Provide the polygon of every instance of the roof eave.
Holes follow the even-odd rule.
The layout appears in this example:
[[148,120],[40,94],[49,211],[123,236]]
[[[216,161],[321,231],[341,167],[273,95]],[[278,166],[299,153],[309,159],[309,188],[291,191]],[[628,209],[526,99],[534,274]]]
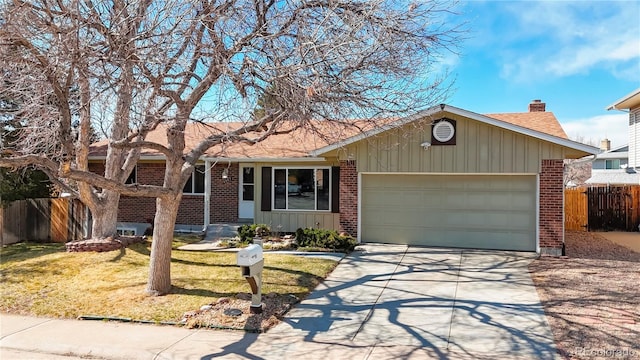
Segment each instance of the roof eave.
[[266,157],[256,158],[237,158],[215,157],[205,156],[200,159],[205,161],[220,162],[238,162],[251,163],[262,162],[266,163],[269,162],[273,163],[280,162],[322,162],[327,160],[323,157],[292,157],[270,158]]
[[606,106],[606,110],[624,110],[629,109],[640,104],[640,87],[615,102],[607,107]]

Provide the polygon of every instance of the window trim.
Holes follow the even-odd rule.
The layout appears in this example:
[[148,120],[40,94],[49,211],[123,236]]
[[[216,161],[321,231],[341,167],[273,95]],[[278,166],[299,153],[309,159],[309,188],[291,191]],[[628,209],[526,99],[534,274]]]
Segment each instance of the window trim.
[[[332,179],[334,175],[332,170],[332,166],[284,166],[276,167],[272,167],[270,172],[271,178],[271,183],[272,183],[270,196],[271,200],[271,211],[292,212],[321,213],[332,213],[333,191],[333,183]],[[289,204],[288,197],[286,199],[286,209],[275,208],[276,201],[275,194],[276,196],[275,175],[275,170],[286,170],[286,178],[288,178],[288,172],[290,169],[313,170],[314,176],[314,193],[315,197],[314,206],[316,209],[311,210],[307,209],[288,209]],[[328,170],[329,176],[327,183],[329,187],[328,192],[329,196],[328,201],[328,209],[317,210],[318,192],[316,174],[318,170]],[[286,189],[285,195],[288,191],[288,186],[284,188]]]
[[[121,236],[137,236],[137,229],[134,227],[122,227],[118,226],[116,230],[117,234]],[[125,235],[125,232],[133,232],[133,234],[131,235]]]
[[[206,195],[206,165],[202,164],[204,165],[195,165],[193,168],[189,178],[185,184],[183,188],[183,195],[202,196]],[[203,182],[204,189],[203,187],[203,192],[199,193],[200,192],[192,192],[195,190],[195,186],[194,175],[198,169],[199,168],[203,169],[202,170]],[[189,183],[190,180],[191,182],[191,191],[189,192],[184,191],[184,187]]]

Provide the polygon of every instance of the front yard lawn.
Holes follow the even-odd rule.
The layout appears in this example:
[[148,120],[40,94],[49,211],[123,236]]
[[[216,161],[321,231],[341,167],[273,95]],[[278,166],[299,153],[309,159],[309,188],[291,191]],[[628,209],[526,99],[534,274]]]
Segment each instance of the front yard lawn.
[[567,259],[557,258],[542,258],[531,263],[530,270],[555,338],[558,351],[565,359],[631,359],[640,358],[640,254],[631,250],[615,244],[597,234],[584,232],[566,232]]
[[[250,287],[237,266],[235,253],[182,251],[173,249],[171,272],[173,288],[170,294],[157,297],[147,296],[144,292],[148,276],[149,252],[150,242],[131,245],[128,249],[103,253],[67,253],[63,244],[20,243],[3,247],[0,253],[0,311],[17,314],[65,318],[74,318],[84,315],[97,315],[101,317],[115,317],[158,322],[179,322],[185,313],[200,309],[202,305],[216,303],[221,297],[225,301],[235,301],[250,292]],[[303,298],[337,265],[336,261],[298,257],[290,255],[266,254],[263,281],[263,293],[274,297]],[[175,245],[191,242],[182,238]]]

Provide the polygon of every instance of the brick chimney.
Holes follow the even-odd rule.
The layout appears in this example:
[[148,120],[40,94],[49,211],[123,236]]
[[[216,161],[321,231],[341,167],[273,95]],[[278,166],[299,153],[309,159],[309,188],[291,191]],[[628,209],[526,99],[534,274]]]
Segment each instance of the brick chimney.
[[538,99],[534,100],[528,105],[529,112],[545,112],[546,110],[546,103],[545,103]]
[[605,138],[606,139],[601,140],[600,145],[600,149],[604,151],[609,151],[611,148],[610,144],[610,140]]

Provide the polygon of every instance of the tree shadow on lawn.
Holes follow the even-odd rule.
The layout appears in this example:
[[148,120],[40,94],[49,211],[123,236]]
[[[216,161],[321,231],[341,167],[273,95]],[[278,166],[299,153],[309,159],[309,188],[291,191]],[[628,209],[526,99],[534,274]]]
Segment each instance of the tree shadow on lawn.
[[66,252],[66,248],[64,244],[58,243],[45,243],[23,242],[2,246],[0,253],[0,264],[3,264],[7,262],[18,261],[22,261],[60,252]]

